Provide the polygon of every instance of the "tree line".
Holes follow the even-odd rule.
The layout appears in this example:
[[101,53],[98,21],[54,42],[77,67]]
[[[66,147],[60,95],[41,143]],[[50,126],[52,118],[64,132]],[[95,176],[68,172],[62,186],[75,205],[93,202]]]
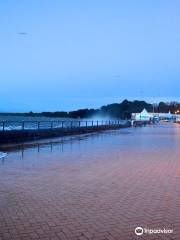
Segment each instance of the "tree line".
[[35,113],[31,111],[32,112],[26,113],[10,113],[5,115],[32,116],[30,117],[37,116],[41,116],[50,117],[57,118],[55,117],[62,118],[79,118],[106,117],[115,118],[126,119],[130,119],[132,113],[136,113],[141,112],[144,108],[149,112],[158,112],[167,113],[169,112],[174,113],[178,110],[180,110],[180,103],[176,102],[164,103],[166,102],[161,102],[157,104],[151,104],[144,101],[137,101],[139,100],[131,101],[125,100],[120,103],[116,103],[105,105],[98,109],[81,109],[74,111],[67,112],[65,111],[47,112]]

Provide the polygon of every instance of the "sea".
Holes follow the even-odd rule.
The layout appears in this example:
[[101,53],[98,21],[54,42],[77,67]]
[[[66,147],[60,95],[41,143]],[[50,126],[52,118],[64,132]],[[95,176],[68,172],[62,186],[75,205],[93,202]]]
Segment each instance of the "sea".
[[72,123],[70,122],[73,122],[73,127],[77,126],[78,122],[76,119],[64,118],[58,118],[42,117],[38,117],[20,116],[14,116],[2,115],[4,116],[0,116],[0,130],[2,130],[3,126],[3,121],[5,125],[4,128],[6,130],[21,130],[23,126],[24,129],[35,129],[39,128],[46,129],[51,128],[51,125],[53,128],[57,128],[62,127],[62,123],[63,121],[63,126],[66,127],[70,126]]
[[[4,123],[4,129],[9,131],[11,130],[32,129],[36,129],[40,128],[41,129],[56,128],[67,127],[92,126],[92,122],[93,120],[93,125],[104,125],[109,123],[109,121],[114,121],[114,120],[107,118],[102,118],[82,119],[61,118],[40,117],[19,116],[0,115],[0,130],[3,130],[3,121]],[[120,120],[121,124],[125,124],[127,121]],[[80,121],[80,126],[79,124]]]

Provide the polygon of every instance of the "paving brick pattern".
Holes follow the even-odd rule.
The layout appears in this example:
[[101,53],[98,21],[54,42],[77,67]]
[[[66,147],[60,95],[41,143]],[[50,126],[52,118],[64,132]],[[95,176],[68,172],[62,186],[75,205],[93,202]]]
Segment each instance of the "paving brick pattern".
[[[180,127],[173,125],[149,127],[137,129],[125,129],[113,132],[100,134],[74,140],[64,145],[60,144],[52,147],[46,146],[39,149],[28,149],[23,152],[19,151],[10,153],[0,164],[0,239],[5,240],[15,239],[22,240],[60,240],[103,240],[170,239],[180,240]],[[149,228],[169,228],[174,230],[173,234],[144,235],[140,237],[135,235],[134,230],[138,226]]]

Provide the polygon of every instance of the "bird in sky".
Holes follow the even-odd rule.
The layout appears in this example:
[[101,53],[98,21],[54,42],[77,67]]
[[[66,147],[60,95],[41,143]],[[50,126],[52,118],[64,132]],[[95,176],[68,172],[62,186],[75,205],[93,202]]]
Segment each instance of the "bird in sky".
[[22,35],[27,35],[27,32],[20,32],[17,34]]

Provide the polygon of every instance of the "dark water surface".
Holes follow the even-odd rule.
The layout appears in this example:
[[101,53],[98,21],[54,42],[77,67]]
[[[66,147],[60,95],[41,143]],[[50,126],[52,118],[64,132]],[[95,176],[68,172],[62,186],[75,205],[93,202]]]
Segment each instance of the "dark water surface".
[[56,139],[56,143],[49,143],[45,145],[39,144],[35,147],[16,150],[8,152],[6,157],[0,159],[0,238],[5,239],[6,234],[13,239],[19,239],[23,236],[32,239],[116,239],[139,239],[134,233],[135,227],[140,226],[144,228],[169,228],[174,230],[173,234],[144,234],[144,239],[180,239],[180,125],[168,123],[138,128],[129,128],[82,136],[64,138],[63,143],[61,139]]

